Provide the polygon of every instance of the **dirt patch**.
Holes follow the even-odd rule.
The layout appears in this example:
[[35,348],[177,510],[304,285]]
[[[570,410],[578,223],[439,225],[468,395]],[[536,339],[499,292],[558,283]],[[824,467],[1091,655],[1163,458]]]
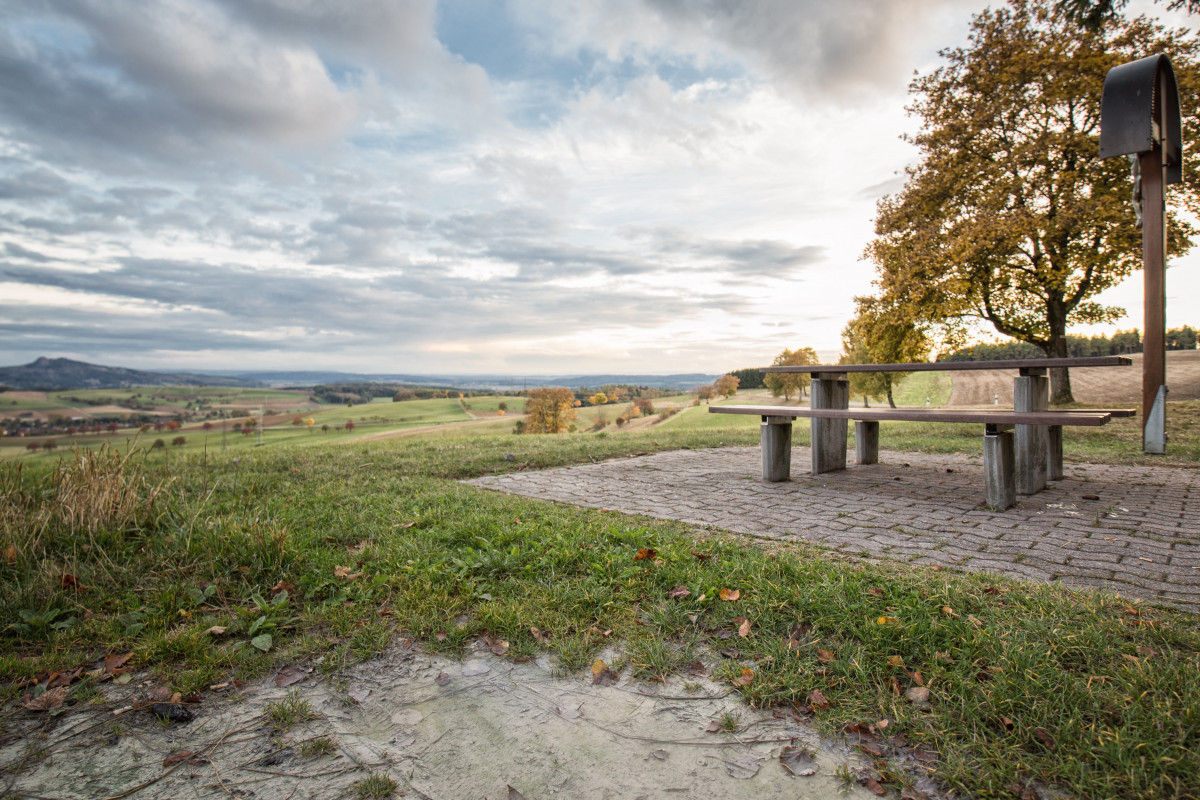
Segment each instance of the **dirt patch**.
[[[1071,385],[1076,402],[1095,405],[1141,403],[1142,354],[1129,355],[1133,363],[1128,367],[1104,368],[1077,368],[1071,370]],[[983,406],[996,404],[1003,408],[1011,408],[1013,401],[1013,378],[1017,376],[1017,370],[1005,371],[966,371],[952,373],[953,389],[948,406]],[[1170,391],[1170,399],[1174,401],[1200,399],[1200,351],[1171,351],[1166,354],[1167,381]]]
[[[146,708],[112,714],[150,691],[149,681],[105,689],[105,701],[75,708],[56,718],[21,710],[10,712],[0,744],[0,764],[7,774],[1,793],[48,795],[63,799],[135,796],[140,799],[253,797],[257,800],[353,797],[353,785],[373,773],[385,773],[398,783],[397,795],[424,798],[649,798],[874,797],[864,787],[843,784],[837,770],[860,770],[867,763],[844,746],[822,741],[806,723],[747,708],[721,683],[697,678],[653,684],[623,679],[615,686],[592,685],[592,676],[555,677],[549,657],[521,665],[503,661],[482,649],[461,662],[430,656],[410,646],[396,646],[382,657],[325,680],[311,671],[286,690],[267,680],[223,693],[207,693],[188,723],[163,723]],[[307,703],[314,717],[282,733],[272,729],[264,711],[268,703],[284,701],[290,692]],[[802,747],[812,755],[813,776],[794,776],[779,761],[784,746]],[[735,731],[710,733],[705,729],[722,715]],[[165,767],[163,763],[184,750],[195,755]]]
[[0,393],[0,397],[7,399],[20,400],[20,399],[29,400],[38,400],[42,401],[47,400],[47,394],[43,391],[8,391]]

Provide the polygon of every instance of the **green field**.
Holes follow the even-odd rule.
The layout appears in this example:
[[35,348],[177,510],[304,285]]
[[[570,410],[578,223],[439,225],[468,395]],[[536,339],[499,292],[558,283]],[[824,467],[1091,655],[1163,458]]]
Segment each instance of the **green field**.
[[[407,436],[366,440],[361,430],[268,430],[259,449],[254,436],[208,435],[205,452],[189,430],[186,447],[145,451],[146,436],[130,451],[26,457],[0,467],[0,678],[12,698],[23,680],[92,663],[106,654],[133,652],[133,663],[182,693],[300,662],[336,676],[342,664],[378,655],[395,636],[414,636],[429,650],[461,654],[482,634],[505,638],[517,659],[552,651],[563,671],[585,671],[603,647],[614,647],[636,677],[649,681],[679,671],[701,657],[750,704],[787,709],[821,688],[832,705],[813,719],[830,735],[850,724],[889,719],[889,732],[934,754],[938,781],[961,794],[1004,797],[1009,784],[1034,780],[1076,798],[1190,797],[1200,794],[1200,627],[1194,616],[1143,605],[1132,627],[1125,600],[984,575],[958,575],[886,561],[863,563],[800,544],[760,541],[697,527],[503,495],[458,483],[459,479],[519,469],[537,469],[671,449],[756,444],[758,420],[690,407],[659,425],[594,433],[512,436],[512,418],[437,427]],[[1200,403],[1176,403],[1169,412],[1172,454],[1168,460],[1141,456],[1130,421],[1068,440],[1067,459],[1200,465]],[[979,432],[964,427],[894,423],[883,428],[884,448],[979,453]],[[463,413],[458,400],[368,404],[321,413],[390,416],[381,431]],[[898,655],[934,689],[941,702],[925,710],[897,702],[892,689]],[[738,641],[739,661],[711,657],[729,644],[718,635],[752,619],[754,635]],[[902,767],[879,759],[875,778],[897,792],[910,777]],[[97,702],[87,680],[72,685],[70,703]],[[1126,656],[1153,650],[1152,669],[1134,669]],[[663,599],[678,585],[692,591],[685,602]],[[756,665],[749,684],[735,682],[748,659]],[[722,587],[742,592],[737,604],[717,599]],[[980,689],[981,664],[989,667],[985,695]],[[657,553],[654,561],[635,558],[646,547]],[[799,423],[796,442],[807,441],[807,424]],[[539,641],[530,628],[554,633]],[[351,563],[357,577],[338,576]]]

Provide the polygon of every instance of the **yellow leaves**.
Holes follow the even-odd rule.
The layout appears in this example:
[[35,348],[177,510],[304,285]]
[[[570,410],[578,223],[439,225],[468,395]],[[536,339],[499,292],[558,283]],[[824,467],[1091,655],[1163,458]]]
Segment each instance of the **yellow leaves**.
[[8,545],[5,550],[5,560],[8,566],[13,566],[17,563],[18,553],[14,545]]
[[742,668],[740,675],[733,680],[735,684],[743,686],[748,686],[753,682],[755,675],[754,671],[748,668]]
[[951,618],[955,619],[959,619],[960,615],[953,610],[950,606],[946,605],[941,608],[942,613]]
[[881,616],[876,619],[876,624],[881,625],[888,625],[899,624],[901,620],[897,617],[891,616]]
[[619,674],[607,666],[603,660],[598,659],[592,664],[593,681],[593,685],[611,686],[616,684],[619,679]]
[[904,660],[901,656],[897,655],[887,657],[887,663],[891,666],[901,668],[905,667]]
[[649,560],[654,561],[657,557],[657,551],[651,548],[643,548],[638,550],[634,560],[636,561]]
[[740,596],[740,590],[735,589],[721,588],[718,594],[721,600],[729,602],[735,602],[739,600]]

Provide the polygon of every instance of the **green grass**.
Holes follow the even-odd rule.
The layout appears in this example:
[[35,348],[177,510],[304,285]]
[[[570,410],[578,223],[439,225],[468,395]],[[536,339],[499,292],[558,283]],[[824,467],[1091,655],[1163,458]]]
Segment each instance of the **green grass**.
[[[488,633],[508,640],[515,658],[552,650],[564,669],[585,670],[601,649],[616,643],[636,675],[651,680],[729,645],[721,632],[734,632],[739,661],[718,661],[716,676],[733,682],[752,661],[753,679],[736,689],[758,707],[804,703],[815,688],[831,701],[815,718],[827,731],[888,718],[890,732],[940,753],[936,776],[949,788],[982,796],[1005,796],[1007,784],[1037,779],[1075,797],[1197,796],[1200,792],[1200,630],[1196,617],[1063,588],[883,563],[861,563],[808,546],[754,541],[692,526],[542,502],[476,489],[457,479],[507,471],[536,469],[658,450],[758,443],[758,419],[709,414],[699,407],[643,431],[550,436],[479,435],[478,429],[512,420],[446,429],[435,435],[360,442],[301,432],[326,446],[283,445],[233,453],[137,454],[88,477],[66,464],[52,481],[49,462],[0,465],[0,555],[0,609],[0,672],[11,698],[20,679],[125,652],[182,692],[200,689],[226,676],[257,676],[275,665],[324,656],[323,670],[373,656],[402,630],[435,651],[461,653],[474,637]],[[883,431],[884,447],[979,453],[979,431],[898,424]],[[1171,405],[1173,457],[1195,466],[1200,403]],[[1067,453],[1122,463],[1142,463],[1120,428],[1115,436],[1080,439]],[[104,519],[66,512],[108,505],[67,500],[95,483],[96,496],[132,498],[121,513]],[[932,706],[919,709],[902,697],[918,677],[931,692]],[[738,617],[752,621],[749,637],[737,637]],[[736,603],[719,599],[722,587],[741,591]],[[658,560],[635,560],[641,548],[655,548]],[[552,635],[548,647],[533,637],[532,626]],[[683,600],[666,599],[680,585],[691,591]]]
[[898,406],[925,406],[926,398],[929,398],[931,407],[944,406],[949,400],[952,389],[952,376],[945,372],[915,372],[907,375],[893,390],[893,398]]

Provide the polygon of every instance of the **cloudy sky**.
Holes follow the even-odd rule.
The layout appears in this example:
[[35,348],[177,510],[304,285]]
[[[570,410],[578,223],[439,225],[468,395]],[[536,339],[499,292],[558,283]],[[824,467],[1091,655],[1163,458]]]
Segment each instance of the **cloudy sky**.
[[[43,354],[142,368],[338,369],[389,372],[711,372],[766,363],[784,347],[812,346],[833,355],[856,294],[868,293],[874,269],[859,256],[871,236],[876,199],[895,190],[915,152],[898,137],[915,126],[903,113],[911,74],[938,66],[937,49],[962,43],[982,0],[384,0],[23,0],[0,7],[0,365],[23,364]],[[1123,326],[1140,325],[1140,275],[1113,295],[1132,312]],[[1188,260],[1167,279],[1170,296],[1200,289]]]

